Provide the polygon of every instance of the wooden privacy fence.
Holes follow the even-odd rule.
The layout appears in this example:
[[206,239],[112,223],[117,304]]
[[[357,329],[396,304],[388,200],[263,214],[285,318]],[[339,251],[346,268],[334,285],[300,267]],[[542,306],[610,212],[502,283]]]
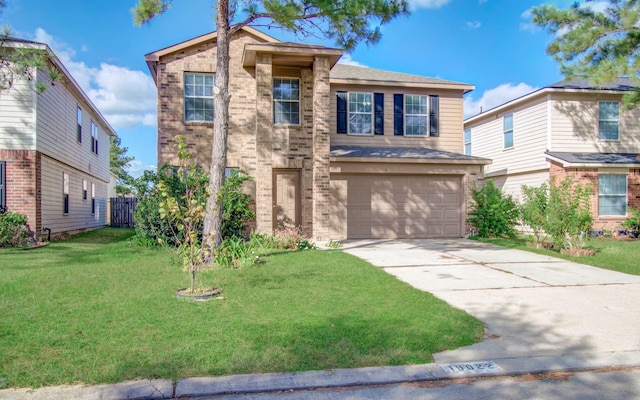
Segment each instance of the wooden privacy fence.
[[117,197],[110,199],[110,207],[111,211],[110,214],[111,220],[110,227],[134,227],[134,218],[133,218],[137,203],[137,198],[127,198]]

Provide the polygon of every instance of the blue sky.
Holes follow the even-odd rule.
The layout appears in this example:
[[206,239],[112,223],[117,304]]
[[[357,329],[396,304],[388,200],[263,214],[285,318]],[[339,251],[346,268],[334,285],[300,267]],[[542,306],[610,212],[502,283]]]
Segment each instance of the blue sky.
[[[20,37],[45,42],[55,51],[68,69],[116,130],[135,161],[130,168],[132,174],[139,175],[142,170],[156,167],[156,91],[144,59],[145,54],[214,30],[213,2],[204,0],[175,0],[170,10],[144,27],[134,27],[130,10],[137,0],[100,1],[56,0],[6,0],[6,7],[0,18],[0,24],[11,24],[13,34]],[[551,37],[547,33],[533,27],[528,10],[544,1],[516,0],[410,0],[414,12],[408,17],[402,17],[384,26],[382,40],[375,46],[360,45],[350,54],[343,57],[344,62],[375,68],[440,78],[473,84],[477,88],[465,97],[465,117],[504,102],[561,79],[557,65],[544,51]],[[257,28],[281,40],[335,46],[332,42],[315,37],[297,38],[278,29]],[[568,7],[574,0],[546,1],[560,7]],[[604,2],[589,3],[596,7]]]

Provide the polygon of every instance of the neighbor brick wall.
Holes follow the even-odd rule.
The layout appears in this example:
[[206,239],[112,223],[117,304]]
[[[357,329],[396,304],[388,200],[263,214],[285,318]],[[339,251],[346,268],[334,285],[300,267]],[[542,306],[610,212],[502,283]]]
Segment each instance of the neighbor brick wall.
[[[559,182],[563,180],[568,174],[573,177],[574,183],[589,184],[593,184],[593,193],[590,199],[592,214],[594,218],[594,229],[603,230],[613,230],[619,227],[626,217],[600,217],[598,214],[598,168],[564,168],[559,163],[552,161],[550,167],[550,177]],[[627,174],[628,180],[628,186],[627,190],[628,196],[628,210],[633,207],[640,207],[640,169],[630,169]]]
[[41,165],[39,152],[31,150],[0,150],[0,160],[6,161],[6,174],[7,206],[9,211],[13,211],[27,215],[30,228],[38,234],[41,227],[41,214],[38,206],[40,202],[41,195],[40,191],[39,176]]

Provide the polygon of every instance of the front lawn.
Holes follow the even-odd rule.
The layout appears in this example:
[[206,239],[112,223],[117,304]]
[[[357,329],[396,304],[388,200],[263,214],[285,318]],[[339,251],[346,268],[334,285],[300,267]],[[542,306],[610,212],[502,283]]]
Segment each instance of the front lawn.
[[259,266],[237,270],[218,270],[204,274],[214,285],[223,289],[223,299],[199,303],[175,298],[175,291],[189,283],[173,255],[165,251],[132,246],[126,239],[132,235],[132,230],[102,229],[42,248],[28,251],[0,249],[0,387],[116,382],[138,378],[179,378],[196,376],[410,364],[431,362],[433,353],[471,344],[481,339],[482,323],[426,293],[417,290],[363,261],[339,251],[309,251],[271,255]]
[[502,246],[519,249],[561,258],[580,263],[635,275],[640,275],[640,240],[622,240],[602,238],[598,238],[589,240],[586,247],[596,251],[595,256],[580,256],[580,257],[565,255],[552,250],[542,249],[537,249],[526,246],[526,239],[522,238],[518,239],[497,239],[475,238],[477,240]]

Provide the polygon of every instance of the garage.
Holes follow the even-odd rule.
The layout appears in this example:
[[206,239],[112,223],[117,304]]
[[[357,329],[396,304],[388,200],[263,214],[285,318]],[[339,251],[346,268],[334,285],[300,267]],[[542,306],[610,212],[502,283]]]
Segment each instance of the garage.
[[353,239],[384,238],[447,238],[462,237],[463,193],[462,177],[454,175],[398,175],[376,174],[372,175],[352,174],[331,174],[331,214],[332,236]]

